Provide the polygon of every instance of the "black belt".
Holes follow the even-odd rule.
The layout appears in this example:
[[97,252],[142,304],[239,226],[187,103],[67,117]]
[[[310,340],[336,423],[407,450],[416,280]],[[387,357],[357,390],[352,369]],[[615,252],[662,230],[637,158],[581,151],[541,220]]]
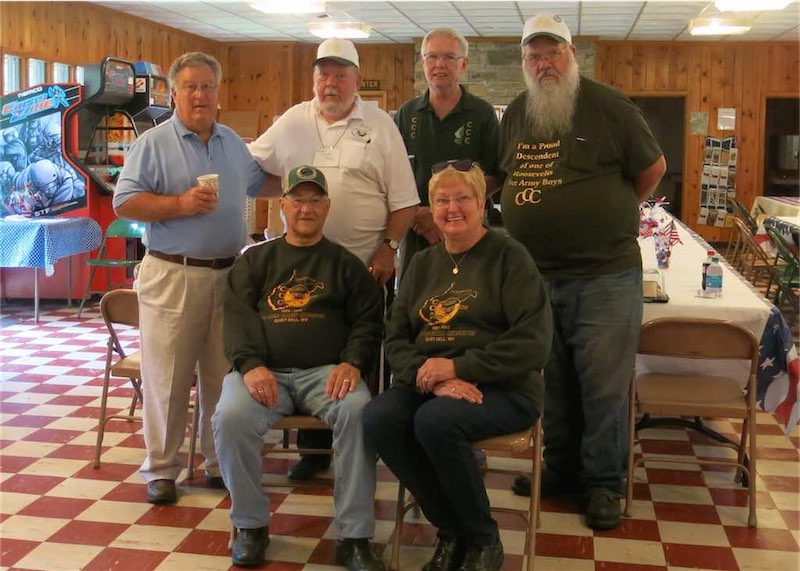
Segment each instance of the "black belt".
[[204,259],[193,258],[175,254],[169,254],[153,250],[148,250],[148,254],[160,259],[166,261],[188,266],[203,267],[214,269],[224,269],[234,265],[235,257]]

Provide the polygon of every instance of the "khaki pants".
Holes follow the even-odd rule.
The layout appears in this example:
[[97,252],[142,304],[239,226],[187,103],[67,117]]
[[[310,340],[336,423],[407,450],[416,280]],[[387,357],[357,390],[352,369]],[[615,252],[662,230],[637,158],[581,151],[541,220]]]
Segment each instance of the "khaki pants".
[[140,343],[142,359],[144,433],[147,455],[140,471],[146,482],[158,479],[176,480],[182,468],[177,454],[185,438],[190,391],[196,370],[200,413],[200,449],[206,460],[206,473],[210,476],[220,476],[211,427],[211,418],[220,395],[222,380],[231,367],[224,355],[222,320],[227,271],[187,266],[161,260],[148,255],[139,266],[135,286],[139,296],[140,328]]

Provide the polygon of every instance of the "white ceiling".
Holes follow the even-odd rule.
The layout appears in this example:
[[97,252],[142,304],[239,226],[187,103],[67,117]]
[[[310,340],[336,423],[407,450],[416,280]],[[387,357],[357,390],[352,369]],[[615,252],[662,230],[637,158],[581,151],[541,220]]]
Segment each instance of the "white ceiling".
[[[410,43],[435,27],[450,26],[468,37],[519,37],[524,20],[540,12],[557,13],[564,18],[574,35],[597,37],[604,40],[714,40],[718,38],[691,37],[688,32],[688,23],[691,18],[717,16],[719,12],[710,0],[681,0],[619,1],[596,0],[539,2],[494,0],[420,1],[416,0],[368,1],[335,0],[327,2],[327,19],[363,21],[373,26],[373,32],[369,39],[357,42],[394,43]],[[237,0],[196,1],[182,0],[107,0],[94,3],[211,39],[224,42],[289,40],[317,43],[321,40],[308,33],[307,22],[320,21],[320,15],[266,15]],[[739,15],[753,20],[752,30],[744,35],[722,37],[721,40],[784,41],[800,41],[800,2],[795,1],[782,11],[756,11]],[[752,0],[753,5],[758,6],[760,0]]]

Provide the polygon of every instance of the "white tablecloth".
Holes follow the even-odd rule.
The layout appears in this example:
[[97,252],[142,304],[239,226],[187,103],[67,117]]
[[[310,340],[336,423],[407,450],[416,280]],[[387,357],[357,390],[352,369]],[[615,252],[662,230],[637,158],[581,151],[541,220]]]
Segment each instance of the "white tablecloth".
[[755,198],[751,214],[755,217],[761,214],[767,214],[771,216],[800,216],[800,198],[796,197],[764,196],[759,196]]

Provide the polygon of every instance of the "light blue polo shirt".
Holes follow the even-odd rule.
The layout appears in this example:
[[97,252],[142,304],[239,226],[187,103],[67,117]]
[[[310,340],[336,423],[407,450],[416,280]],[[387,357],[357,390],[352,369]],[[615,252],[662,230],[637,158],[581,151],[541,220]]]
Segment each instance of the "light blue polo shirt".
[[243,216],[246,195],[252,197],[257,194],[266,176],[236,133],[227,126],[215,122],[207,147],[197,135],[186,128],[174,114],[169,120],[147,131],[135,141],[127,155],[116,186],[113,202],[115,208],[123,204],[137,193],[147,191],[163,195],[178,195],[197,185],[197,177],[206,174],[219,173],[219,203],[213,212],[155,222],[146,223],[145,245],[150,249],[167,253],[199,258],[214,258],[235,256],[244,245],[246,229]]

